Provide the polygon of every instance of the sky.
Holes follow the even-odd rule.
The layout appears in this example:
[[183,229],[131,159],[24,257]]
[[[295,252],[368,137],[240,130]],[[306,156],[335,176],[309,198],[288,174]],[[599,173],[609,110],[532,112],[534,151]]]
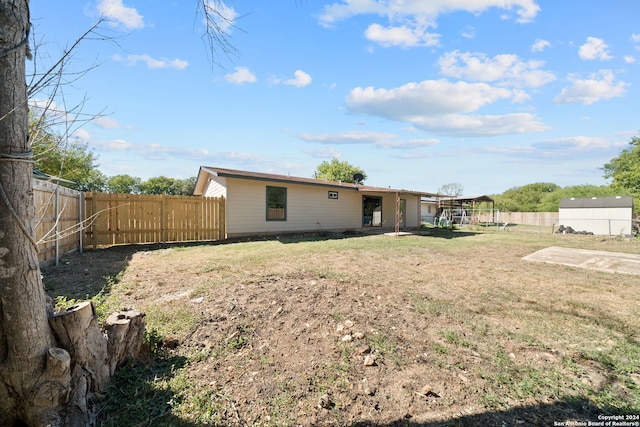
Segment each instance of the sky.
[[[53,2],[49,0],[31,0],[32,44],[36,59],[28,63],[28,73],[39,73],[52,64],[102,17],[102,24],[67,57],[58,91],[44,90],[32,95],[31,105],[51,104],[51,110],[66,111],[63,132],[95,152],[99,170],[108,176],[126,174],[146,179],[159,176],[183,179],[197,175],[200,165],[311,178],[320,163],[336,158],[365,170],[367,185],[433,192],[445,184],[460,183],[466,195],[499,194],[511,188],[541,181],[563,186],[608,184],[600,168],[624,149],[633,136],[639,136],[640,58],[640,3],[636,0],[280,0],[208,1],[218,17],[207,27],[201,0],[100,0]],[[217,27],[229,45],[209,45],[205,34]]]

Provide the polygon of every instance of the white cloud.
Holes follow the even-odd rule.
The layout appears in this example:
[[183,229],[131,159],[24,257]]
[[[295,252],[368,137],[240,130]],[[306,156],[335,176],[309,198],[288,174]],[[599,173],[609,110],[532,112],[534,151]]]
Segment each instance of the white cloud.
[[439,143],[439,139],[429,138],[419,139],[415,138],[411,139],[403,139],[398,137],[398,135],[391,133],[368,131],[350,131],[339,133],[319,133],[315,134],[309,133],[302,133],[297,136],[304,141],[323,144],[340,145],[365,144],[377,147],[383,149],[414,149],[431,146]]
[[607,149],[611,147],[613,144],[606,139],[601,137],[577,136],[567,137],[541,141],[533,144],[534,148],[546,150],[576,150],[583,151],[588,150]]
[[432,46],[437,46],[439,43],[439,34],[429,33],[423,28],[411,28],[405,25],[385,28],[378,24],[371,24],[365,32],[365,37],[369,40],[377,43],[385,47],[392,47],[396,46],[403,47]]
[[570,87],[564,88],[560,94],[554,99],[554,103],[558,104],[575,103],[581,103],[585,105],[590,105],[596,102],[608,99],[625,96],[626,88],[629,84],[621,81],[616,81],[612,70],[602,70],[597,73],[592,74],[589,79],[581,79],[574,75],[570,75],[569,80],[573,83]]
[[399,1],[377,0],[343,0],[326,6],[319,18],[320,23],[325,26],[331,26],[340,21],[358,15],[370,14],[385,17],[392,21],[398,22],[405,21],[411,22],[434,23],[438,16],[442,14],[460,11],[464,11],[476,14],[483,12],[488,9],[494,7],[510,11],[515,9],[518,16],[517,21],[522,23],[529,22],[535,18],[540,9],[534,0],[459,0],[455,1],[447,0],[411,0]]
[[626,64],[631,64],[636,62],[636,58],[632,56],[628,55],[627,55],[623,58]]
[[188,61],[177,59],[170,60],[164,59],[156,59],[146,54],[128,55],[124,58],[118,54],[112,56],[112,59],[117,62],[121,61],[125,61],[131,66],[135,65],[139,62],[142,62],[146,64],[149,69],[174,69],[181,70],[188,67]]
[[116,120],[109,117],[104,116],[100,116],[91,121],[93,124],[100,128],[105,129],[116,129],[129,128],[123,125]]
[[581,59],[588,60],[608,60],[612,58],[609,54],[608,49],[608,45],[602,39],[594,37],[588,37],[586,43],[579,47],[579,52],[578,52]]
[[324,147],[317,149],[305,149],[304,152],[315,158],[320,158],[327,159],[336,158],[340,159],[341,155],[338,151],[331,147]]
[[533,114],[525,113],[514,113],[503,115],[475,115],[453,114],[438,116],[427,116],[418,118],[413,122],[416,128],[427,131],[456,136],[493,136],[509,134],[519,134],[535,132],[540,132],[548,129],[548,127],[538,120]]
[[97,9],[100,14],[110,20],[115,25],[120,25],[130,30],[144,28],[144,23],[143,16],[139,14],[135,8],[125,6],[122,0],[100,0],[97,5]]
[[472,39],[475,38],[476,34],[476,28],[472,26],[468,26],[459,34],[463,37],[468,39]]
[[632,34],[631,39],[632,41],[640,43],[640,33],[638,34],[634,34],[636,33]]
[[461,112],[469,112],[474,111],[487,104],[495,102],[501,99],[508,99],[513,95],[512,91],[502,88],[498,88],[482,83],[468,83],[462,82],[452,83],[443,79],[438,80],[428,80],[418,83],[409,83],[395,89],[375,89],[371,87],[363,88],[359,87],[352,90],[347,97],[346,104],[351,110],[355,112],[390,118],[395,120],[410,121],[415,115],[436,115]]
[[236,72],[224,75],[225,80],[231,83],[237,84],[252,83],[256,82],[257,80],[256,76],[246,67],[235,67]]
[[136,150],[139,146],[121,139],[115,139],[117,140],[97,141],[95,140],[91,141],[91,145],[95,148],[101,151],[129,151]]
[[76,139],[77,140],[84,141],[88,141],[90,138],[90,134],[85,129],[81,128],[72,133],[72,137]]
[[540,52],[544,50],[546,48],[551,46],[551,44],[549,41],[541,39],[536,39],[536,40],[532,46],[531,49],[532,52]]
[[310,75],[301,70],[296,70],[294,73],[294,78],[292,79],[285,80],[283,83],[287,85],[291,85],[300,88],[308,85],[313,81]]
[[355,88],[350,92],[345,101],[348,108],[353,112],[380,117],[390,120],[410,123],[419,129],[445,134],[464,135],[494,135],[510,133],[536,132],[547,128],[531,114],[485,115],[474,115],[464,114],[476,111],[482,107],[498,101],[522,97],[521,91],[514,91],[504,88],[493,87],[485,83],[469,83],[461,82],[453,83],[442,79],[440,80],[428,80],[418,83],[409,83],[394,89]]
[[555,80],[555,74],[539,69],[544,65],[544,61],[522,61],[516,54],[501,54],[488,59],[484,54],[474,53],[462,53],[456,50],[445,54],[439,58],[438,63],[443,75],[477,81],[492,82],[497,81],[515,85],[523,85],[529,87],[538,87]]
[[219,162],[228,161],[239,163],[262,165],[271,162],[262,155],[252,153],[232,152],[212,152],[206,149],[190,148],[152,143],[143,144],[133,143],[120,139],[113,140],[96,140],[86,141],[94,148],[99,151],[103,151],[114,152],[112,151],[135,153],[136,156],[149,160],[183,159],[196,160],[199,162],[207,162],[212,161]]

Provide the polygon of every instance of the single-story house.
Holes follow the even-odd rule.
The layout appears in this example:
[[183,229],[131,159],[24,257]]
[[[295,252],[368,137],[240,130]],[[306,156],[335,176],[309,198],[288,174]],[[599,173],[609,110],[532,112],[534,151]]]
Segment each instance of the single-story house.
[[367,229],[396,230],[396,225],[401,230],[419,229],[421,222],[421,197],[434,195],[433,193],[377,187],[316,179],[201,166],[196,181],[194,195],[213,197],[223,196],[226,200],[226,230],[228,238],[250,235],[305,232],[325,232],[361,231]]
[[608,196],[606,197],[576,198],[566,198],[561,200],[559,207],[559,225],[570,227],[577,232],[583,231],[590,232],[597,235],[632,235],[633,205],[633,196]]

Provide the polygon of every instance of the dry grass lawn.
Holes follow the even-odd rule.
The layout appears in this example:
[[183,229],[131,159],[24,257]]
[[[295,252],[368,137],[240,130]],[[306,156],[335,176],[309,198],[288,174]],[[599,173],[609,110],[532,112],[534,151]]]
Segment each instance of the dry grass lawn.
[[466,426],[505,425],[550,426],[568,420],[597,421],[599,416],[617,414],[632,418],[640,413],[640,276],[613,274],[520,260],[524,256],[550,245],[640,254],[640,241],[590,236],[552,235],[514,228],[510,231],[482,230],[428,230],[427,235],[395,237],[381,235],[303,236],[209,245],[115,248],[70,257],[62,266],[45,270],[45,283],[52,295],[73,298],[95,295],[101,310],[133,308],[147,312],[148,340],[155,350],[150,362],[126,367],[116,378],[99,415],[99,425],[198,426]]

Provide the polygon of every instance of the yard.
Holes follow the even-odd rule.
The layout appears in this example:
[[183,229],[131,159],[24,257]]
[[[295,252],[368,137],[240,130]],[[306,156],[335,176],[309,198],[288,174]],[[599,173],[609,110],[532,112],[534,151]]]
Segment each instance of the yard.
[[640,415],[640,276],[603,273],[558,265],[524,262],[520,258],[550,245],[640,254],[640,241],[593,236],[540,234],[515,227],[510,230],[484,229],[460,231],[431,230],[424,236],[353,235],[280,237],[205,245],[116,247],[66,257],[60,266],[43,270],[45,287],[61,303],[92,296],[102,314],[128,307],[147,312],[148,339],[154,350],[145,363],[124,367],[118,374],[100,408],[97,425],[102,426],[458,426],[548,426],[567,420],[596,421],[618,413],[631,419]]

